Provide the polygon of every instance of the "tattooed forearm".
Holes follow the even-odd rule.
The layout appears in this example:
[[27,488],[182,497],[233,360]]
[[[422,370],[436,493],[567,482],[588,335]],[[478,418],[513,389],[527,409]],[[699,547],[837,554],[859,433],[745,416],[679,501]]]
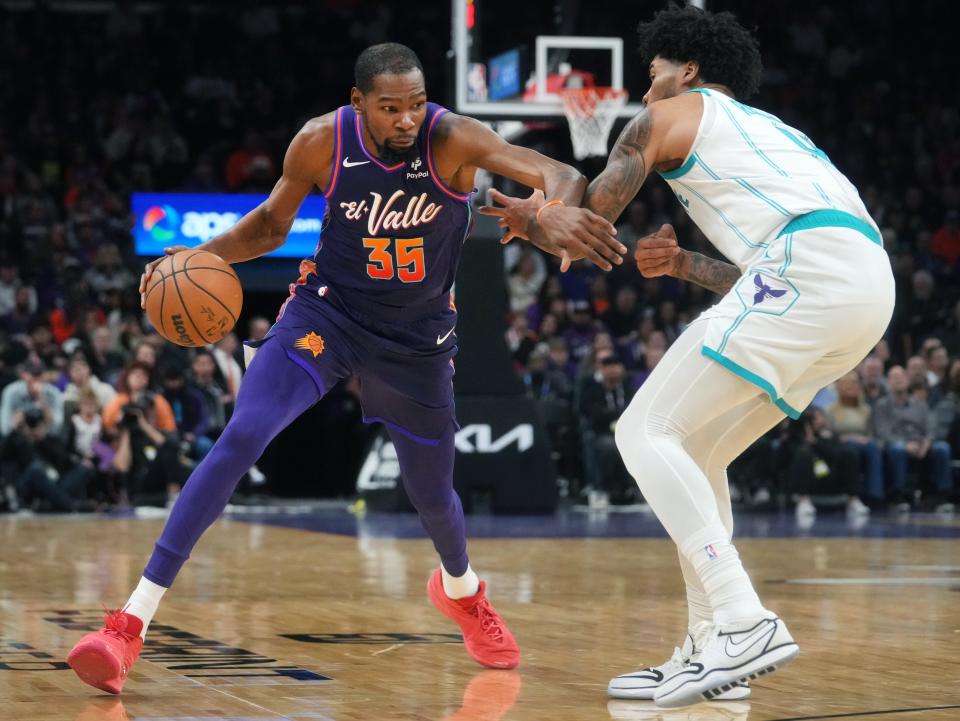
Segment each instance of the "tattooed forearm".
[[611,153],[605,170],[590,183],[585,195],[584,206],[611,222],[615,221],[629,202],[635,197],[646,177],[647,171],[644,155],[649,142],[652,128],[652,119],[648,109],[644,108],[626,126],[620,135]]
[[724,295],[734,286],[741,276],[741,273],[737,267],[729,263],[704,256],[698,253],[684,252],[677,277],[692,282],[720,295]]

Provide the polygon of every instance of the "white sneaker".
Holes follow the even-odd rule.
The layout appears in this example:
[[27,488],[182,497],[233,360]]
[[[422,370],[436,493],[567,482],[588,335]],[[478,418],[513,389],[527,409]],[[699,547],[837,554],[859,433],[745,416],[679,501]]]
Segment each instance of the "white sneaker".
[[753,622],[732,627],[715,627],[703,646],[699,656],[680,671],[665,679],[656,690],[654,697],[657,705],[663,707],[679,707],[719,698],[724,693],[735,688],[739,684],[774,671],[799,655],[799,648],[783,622],[775,614]]
[[847,513],[851,516],[868,516],[871,511],[867,505],[863,503],[861,499],[854,497],[847,503]]
[[[657,689],[664,680],[681,671],[699,654],[694,637],[689,630],[681,649],[676,647],[671,658],[659,667],[650,667],[611,679],[608,685],[608,694],[611,698],[634,700],[652,700]],[[728,691],[718,695],[715,700],[741,700],[750,696],[751,690],[747,683],[738,683]],[[711,636],[713,625],[702,621],[693,631],[702,643]]]
[[795,510],[796,516],[799,518],[807,516],[815,516],[817,512],[816,508],[809,498],[803,498],[797,502]]

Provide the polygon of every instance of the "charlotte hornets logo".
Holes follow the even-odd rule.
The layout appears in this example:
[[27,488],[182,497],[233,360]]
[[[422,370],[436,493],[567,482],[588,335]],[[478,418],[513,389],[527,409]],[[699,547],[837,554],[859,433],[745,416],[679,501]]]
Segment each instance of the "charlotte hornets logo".
[[773,289],[758,272],[754,277],[754,284],[757,290],[754,295],[753,306],[762,303],[766,298],[774,299],[782,297],[787,293],[787,289]]
[[789,279],[763,269],[754,268],[747,271],[734,289],[745,310],[751,312],[778,316],[788,311],[799,298],[799,292]]

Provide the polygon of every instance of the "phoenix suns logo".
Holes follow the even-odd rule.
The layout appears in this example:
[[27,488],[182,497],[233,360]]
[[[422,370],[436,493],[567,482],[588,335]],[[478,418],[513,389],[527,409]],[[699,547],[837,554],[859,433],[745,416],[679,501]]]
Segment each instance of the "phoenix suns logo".
[[299,349],[306,350],[312,353],[314,358],[320,355],[325,350],[325,344],[323,338],[315,332],[311,331],[301,338],[297,339],[294,345]]

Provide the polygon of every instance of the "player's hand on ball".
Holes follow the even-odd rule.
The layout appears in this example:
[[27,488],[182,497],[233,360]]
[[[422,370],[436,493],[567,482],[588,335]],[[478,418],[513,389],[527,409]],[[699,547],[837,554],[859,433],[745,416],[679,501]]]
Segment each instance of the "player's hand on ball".
[[[139,290],[141,302],[141,309],[145,309],[145,295],[147,286],[155,268],[165,259],[162,257],[152,261],[146,265],[140,280]],[[188,246],[178,245],[164,248],[164,252],[166,256],[172,255],[183,250],[187,250]]]
[[665,224],[654,233],[643,237],[638,240],[634,255],[638,269],[643,277],[650,278],[666,275],[675,276],[679,269],[682,258],[682,251],[679,247],[676,235],[672,225]]

